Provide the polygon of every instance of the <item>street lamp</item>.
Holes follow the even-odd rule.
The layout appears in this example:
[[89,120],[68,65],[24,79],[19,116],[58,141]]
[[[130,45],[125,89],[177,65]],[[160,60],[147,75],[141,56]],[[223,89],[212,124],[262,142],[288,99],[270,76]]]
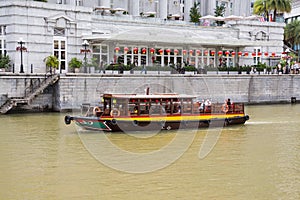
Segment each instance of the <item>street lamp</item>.
[[23,60],[23,52],[22,54],[23,50],[26,51],[26,47],[23,46],[25,43],[21,37],[18,42],[18,44],[21,46],[17,47],[17,51],[20,51],[21,57],[21,58],[20,73],[24,73]]
[[288,74],[290,66],[290,60],[289,55],[290,51],[291,50],[287,49],[285,51],[287,62],[287,67],[285,73]]
[[84,53],[84,73],[87,73],[87,63],[86,58],[87,52],[88,52],[90,51],[86,48],[90,45],[89,44],[87,40],[83,40],[85,41],[82,43],[82,46],[85,48],[82,50]]

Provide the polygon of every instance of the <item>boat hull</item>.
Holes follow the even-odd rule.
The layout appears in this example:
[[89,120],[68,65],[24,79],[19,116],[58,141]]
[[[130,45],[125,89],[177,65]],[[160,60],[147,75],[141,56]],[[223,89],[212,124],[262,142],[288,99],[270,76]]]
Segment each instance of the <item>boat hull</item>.
[[215,127],[221,127],[234,125],[243,124],[249,119],[248,115],[221,117],[211,115],[206,117],[205,116],[200,118],[195,116],[179,116],[176,118],[172,118],[168,119],[168,117],[162,118],[150,118],[152,117],[144,118],[112,118],[90,117],[77,117],[65,116],[65,123],[70,124],[72,120],[77,125],[88,130],[92,130],[114,132],[139,131],[153,131],[168,130],[189,129],[193,129]]

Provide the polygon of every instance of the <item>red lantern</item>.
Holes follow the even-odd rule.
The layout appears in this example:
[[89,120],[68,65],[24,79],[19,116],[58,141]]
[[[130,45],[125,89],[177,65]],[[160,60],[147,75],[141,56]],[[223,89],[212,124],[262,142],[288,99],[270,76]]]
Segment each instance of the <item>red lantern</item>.
[[244,54],[245,57],[248,57],[249,55],[248,51],[247,53],[246,51]]
[[120,49],[119,47],[115,47],[115,52],[118,53]]
[[170,49],[166,49],[166,52],[169,56],[171,51]]
[[154,48],[151,48],[150,51],[151,54],[154,54],[155,50]]
[[234,58],[236,54],[236,52],[233,52],[231,54]]
[[190,57],[191,56],[192,56],[194,51],[193,50],[189,50]]
[[179,51],[177,50],[179,49],[174,49],[174,54],[177,55]]
[[227,57],[229,56],[230,52],[228,51],[226,51],[225,54]]
[[258,53],[259,58],[262,54],[261,52],[258,52]]
[[206,56],[208,55],[208,51],[206,49],[204,52],[205,57]]
[[256,53],[254,51],[252,54],[252,57],[255,57],[256,55]]
[[201,52],[200,50],[196,50],[197,57],[198,56],[199,56]]
[[240,57],[242,56],[242,52],[240,50],[238,53],[239,58]]
[[142,54],[146,54],[147,51],[146,48],[143,48],[142,50]]
[[272,57],[275,57],[276,55],[276,53],[274,52],[272,52]]
[[211,52],[212,57],[213,56],[215,55],[215,51],[213,49]]
[[126,55],[129,50],[129,48],[128,47],[124,47],[124,52]]
[[133,50],[135,55],[136,53],[137,55],[138,49],[136,46]]
[[218,51],[218,55],[221,56],[223,55],[223,51]]
[[162,49],[159,50],[160,55],[163,55],[164,50]]
[[188,50],[183,50],[183,55],[186,55],[187,51]]
[[265,52],[264,55],[266,57],[268,57],[269,54],[267,53],[269,52]]

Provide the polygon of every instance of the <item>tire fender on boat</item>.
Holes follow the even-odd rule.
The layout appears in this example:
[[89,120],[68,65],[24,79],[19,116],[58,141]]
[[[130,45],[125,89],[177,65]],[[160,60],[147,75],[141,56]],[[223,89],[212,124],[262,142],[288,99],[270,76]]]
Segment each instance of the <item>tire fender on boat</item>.
[[227,113],[229,109],[229,106],[227,104],[223,104],[221,110],[223,111],[221,112]]
[[93,115],[95,115],[96,117],[97,113],[97,112],[101,112],[101,109],[97,106],[95,107],[94,107],[93,111]]
[[116,125],[117,124],[117,120],[116,119],[112,119],[111,121],[112,125]]
[[73,119],[73,117],[67,115],[67,117],[66,115],[64,120],[66,125],[69,125]]
[[110,116],[115,117],[116,116],[120,116],[120,111],[117,109],[115,108],[111,110],[110,115]]

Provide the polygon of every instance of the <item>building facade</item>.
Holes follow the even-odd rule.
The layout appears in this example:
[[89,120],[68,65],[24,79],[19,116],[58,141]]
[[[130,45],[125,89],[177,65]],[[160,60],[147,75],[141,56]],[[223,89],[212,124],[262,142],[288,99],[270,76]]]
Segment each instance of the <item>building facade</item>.
[[[47,71],[43,58],[53,54],[60,60],[59,73],[71,72],[67,64],[74,56],[83,59],[85,56],[90,63],[93,57],[95,67],[103,67],[111,63],[122,63],[126,65],[144,65],[151,66],[158,65],[162,67],[169,65],[185,64],[192,65],[198,68],[208,66],[213,67],[224,66],[229,67],[239,65],[253,65],[259,62],[265,62],[269,65],[275,65],[283,49],[283,23],[269,22],[263,22],[251,20],[227,21],[225,26],[199,25],[189,22],[189,10],[194,5],[194,0],[142,0],[60,0],[47,0],[49,2],[0,0],[0,54],[8,54],[15,65],[16,72],[20,71],[19,67],[23,64],[25,73],[36,72],[42,73]],[[200,0],[200,14],[205,15],[213,15],[216,6],[224,4],[226,8],[226,16],[233,15],[250,16],[251,1],[243,2],[243,6],[238,0],[207,1]],[[23,47],[20,53],[20,41],[22,41]],[[84,40],[88,42],[84,47]]]

